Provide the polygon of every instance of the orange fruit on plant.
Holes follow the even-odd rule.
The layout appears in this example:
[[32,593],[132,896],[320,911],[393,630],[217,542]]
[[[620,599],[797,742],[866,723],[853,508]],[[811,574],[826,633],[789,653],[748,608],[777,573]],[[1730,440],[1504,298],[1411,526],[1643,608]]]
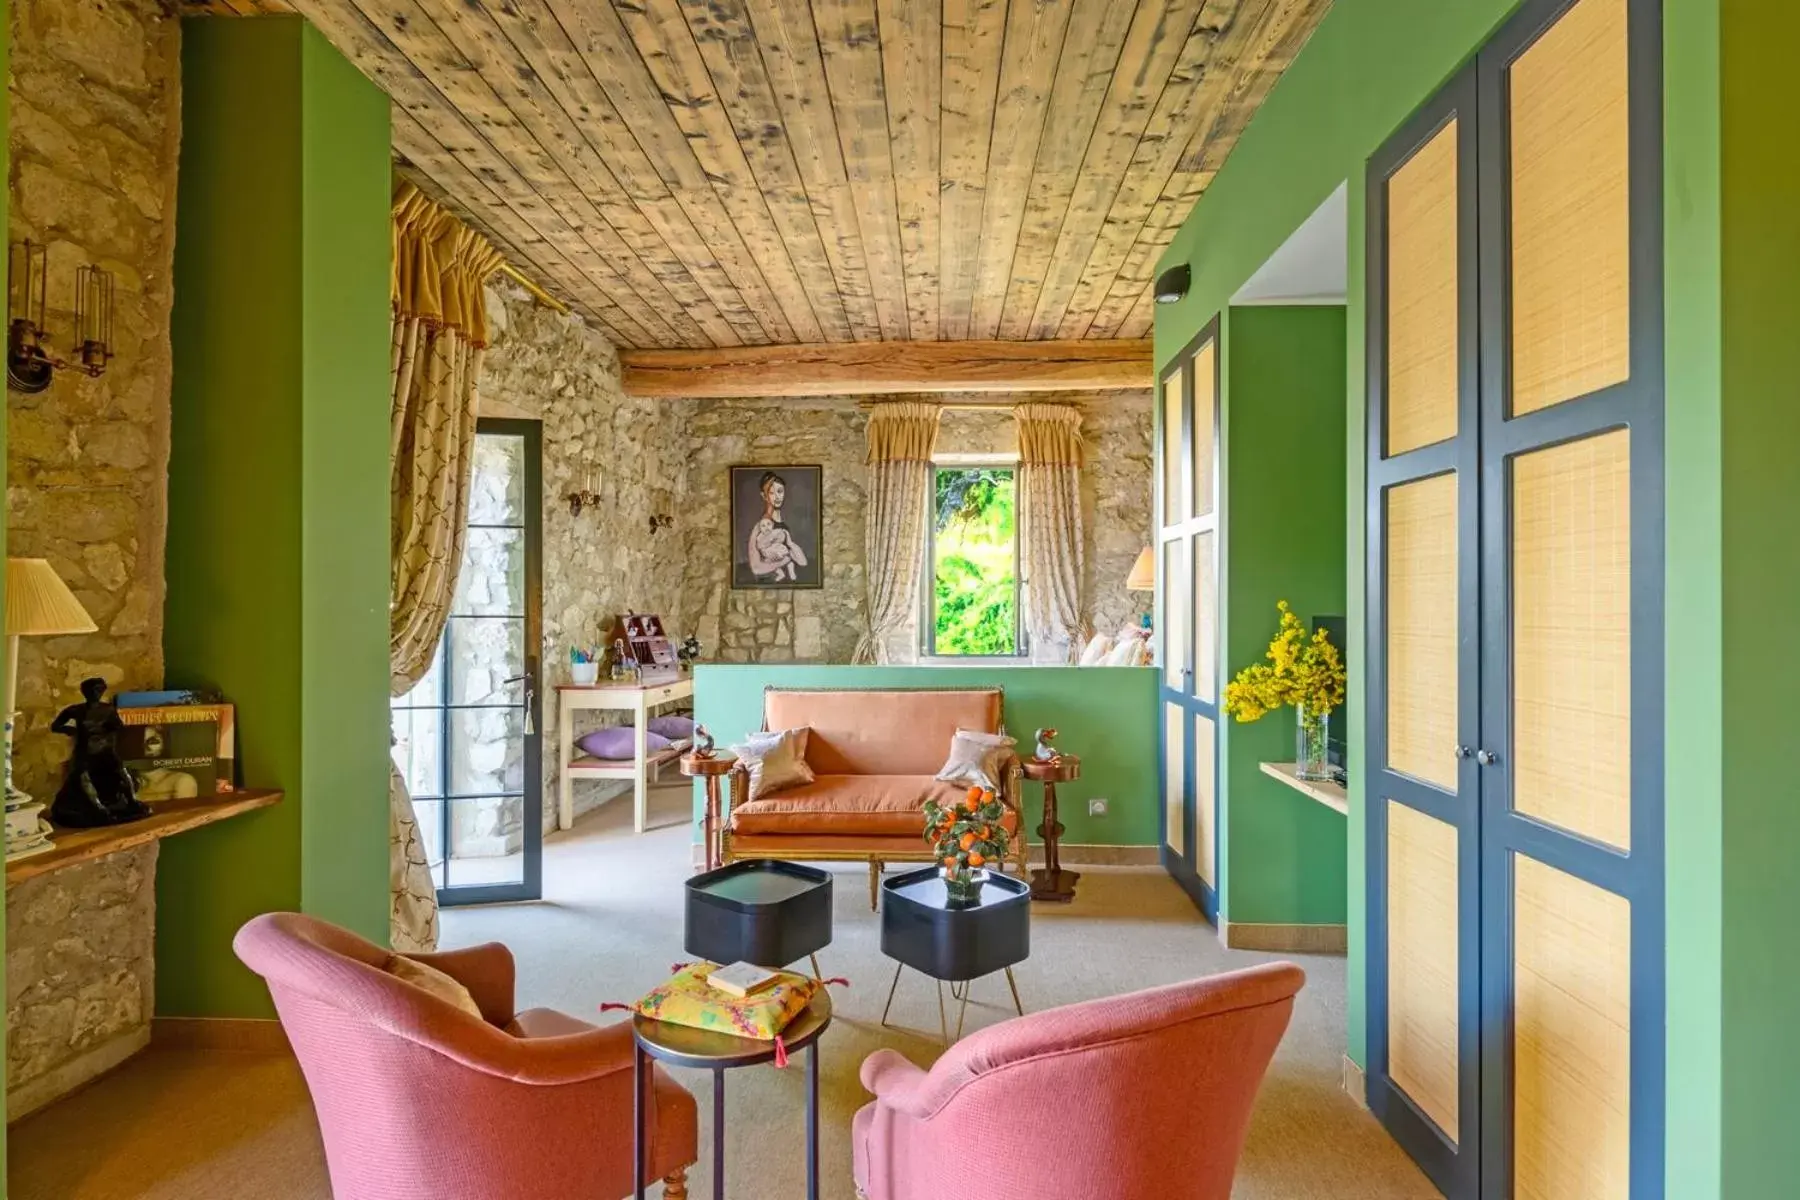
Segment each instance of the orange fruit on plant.
[[968,862],[971,867],[977,867],[982,865],[985,861],[984,856],[978,852],[971,852],[968,856]]
[[958,863],[956,855],[946,855],[942,861],[942,865],[949,868],[955,868]]
[[965,832],[959,840],[959,844],[962,849],[966,850],[971,848],[976,840],[975,834],[971,832]]
[[970,787],[965,796],[965,800],[971,802],[979,800],[983,796],[984,789],[978,785]]

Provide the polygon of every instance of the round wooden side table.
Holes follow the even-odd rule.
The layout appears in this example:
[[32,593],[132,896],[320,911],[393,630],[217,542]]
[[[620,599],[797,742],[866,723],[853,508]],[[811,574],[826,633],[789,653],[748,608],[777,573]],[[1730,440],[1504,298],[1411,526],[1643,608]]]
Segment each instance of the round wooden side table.
[[690,751],[682,755],[679,761],[680,769],[684,776],[701,778],[705,780],[706,802],[704,821],[704,836],[706,865],[709,870],[722,866],[721,839],[720,779],[728,775],[736,764],[735,756],[728,754],[715,754],[709,757],[701,757]]
[[1056,902],[1072,902],[1079,873],[1061,868],[1059,846],[1065,828],[1058,819],[1056,785],[1077,780],[1080,776],[1080,759],[1077,755],[1063,754],[1053,761],[1022,760],[1024,778],[1043,784],[1043,819],[1036,831],[1044,843],[1045,866],[1032,872],[1031,896],[1033,900]]
[[[769,1062],[776,1058],[775,1044],[634,1015],[634,1197],[643,1200],[645,1184],[645,1097],[650,1058],[681,1067],[709,1070],[713,1078],[713,1200],[725,1200],[725,1120],[724,1079],[726,1070]],[[819,1039],[832,1021],[832,1003],[826,989],[820,988],[808,1006],[782,1030],[782,1043],[788,1053],[807,1051],[807,1199],[818,1200],[818,1149]]]

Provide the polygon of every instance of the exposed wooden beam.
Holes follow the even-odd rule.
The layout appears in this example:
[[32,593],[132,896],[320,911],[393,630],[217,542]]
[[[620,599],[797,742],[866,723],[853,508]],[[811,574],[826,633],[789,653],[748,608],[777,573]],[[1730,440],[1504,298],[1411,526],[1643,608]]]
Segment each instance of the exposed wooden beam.
[[913,393],[1045,391],[1086,391],[1151,387],[1154,379],[1152,345],[1149,340],[1054,340],[1029,342],[975,341],[945,342],[929,341],[765,346],[691,350],[623,350],[620,355],[625,392],[637,396],[675,398],[785,397]]

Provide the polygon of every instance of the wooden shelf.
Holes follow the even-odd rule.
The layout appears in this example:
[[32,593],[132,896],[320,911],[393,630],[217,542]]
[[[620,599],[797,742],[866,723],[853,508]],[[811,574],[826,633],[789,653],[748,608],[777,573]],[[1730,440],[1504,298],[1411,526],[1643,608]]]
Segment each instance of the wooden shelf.
[[1346,789],[1341,785],[1328,781],[1301,780],[1297,776],[1297,763],[1286,763],[1263,762],[1259,765],[1263,773],[1291,787],[1312,799],[1348,817],[1348,803]]
[[54,849],[6,864],[6,887],[76,864],[92,860],[278,803],[285,793],[272,789],[247,789],[229,793],[152,803],[152,814],[136,822],[90,829],[57,829],[53,835]]

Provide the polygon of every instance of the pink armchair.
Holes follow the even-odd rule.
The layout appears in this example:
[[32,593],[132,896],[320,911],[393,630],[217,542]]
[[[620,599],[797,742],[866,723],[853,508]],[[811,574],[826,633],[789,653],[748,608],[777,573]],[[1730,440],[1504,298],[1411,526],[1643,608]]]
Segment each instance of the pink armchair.
[[[449,974],[469,989],[483,1015],[480,1019],[382,970],[388,952],[338,927],[299,914],[277,913],[255,917],[240,930],[233,945],[239,957],[266,980],[310,1088],[322,1132],[333,1191],[338,1200],[467,1200],[510,1195],[545,1200],[599,1200],[632,1192],[633,1052],[629,1024],[598,1028],[545,1008],[514,1012],[514,960],[499,943],[415,958]],[[659,1070],[646,1082],[647,1176],[665,1179],[665,1197],[686,1197],[685,1170],[696,1158],[697,1111],[692,1095]]]
[[974,1190],[994,1200],[1133,1200],[1228,1200],[1257,1089],[1285,1029],[1304,976],[1296,965],[1279,963],[1038,1013],[983,1029],[951,1048],[928,1073],[891,1050],[878,1050],[864,1061],[860,1078],[877,1099],[856,1113],[852,1132],[855,1185],[865,1200],[933,1200]]

